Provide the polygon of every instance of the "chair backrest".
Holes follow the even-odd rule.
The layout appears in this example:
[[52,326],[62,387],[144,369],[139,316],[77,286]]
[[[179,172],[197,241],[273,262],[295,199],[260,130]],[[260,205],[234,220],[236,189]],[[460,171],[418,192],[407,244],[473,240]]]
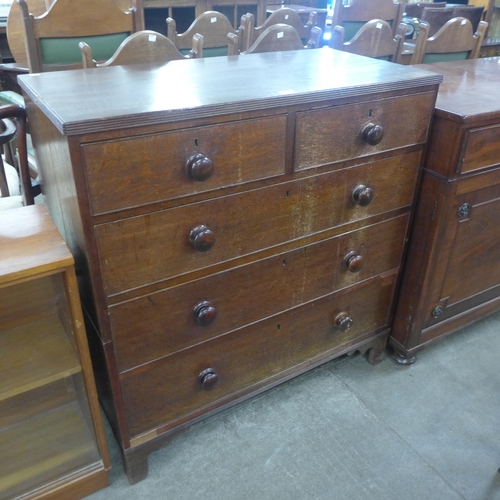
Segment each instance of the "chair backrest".
[[255,22],[253,14],[249,13],[242,16],[240,29],[241,37],[241,50],[247,50],[268,27],[277,24],[286,24],[292,26],[297,32],[304,43],[309,40],[312,27],[317,25],[317,15],[314,11],[310,13],[308,22],[304,25],[302,19],[296,11],[289,8],[284,7],[275,11],[267,18],[263,24],[259,26],[255,26]]
[[[14,139],[17,150],[18,166],[21,188],[21,196],[15,198],[8,195],[8,191],[3,191],[3,195],[0,199],[0,210],[14,208],[18,206],[34,204],[34,197],[40,194],[40,186],[32,187],[28,158],[26,135],[26,111],[22,106],[16,105],[9,105],[0,107],[0,120],[2,123],[0,126],[0,142],[3,146]],[[0,156],[0,167],[3,174],[4,172],[4,164]]]
[[344,5],[344,0],[334,0],[332,26],[341,25],[345,31],[345,40],[350,40],[366,22],[375,19],[381,19],[387,21],[392,27],[394,37],[402,18],[404,7],[404,3],[394,0],[353,0],[351,3]]
[[407,24],[400,23],[396,36],[393,36],[393,32],[391,26],[384,20],[376,19],[366,23],[349,42],[344,42],[344,28],[340,26],[335,26],[333,30],[329,45],[332,48],[360,55],[389,61],[399,63],[403,47],[403,42],[406,34]]
[[407,17],[421,19],[424,8],[443,8],[446,6],[446,2],[445,1],[441,2],[436,2],[432,3],[424,2],[411,3],[404,6],[404,12],[403,17]]
[[181,60],[196,57],[202,57],[203,43],[203,37],[197,33],[193,38],[193,50],[191,55],[185,56],[180,53],[171,40],[162,34],[148,30],[145,30],[134,33],[125,39],[111,58],[102,63],[98,63],[93,59],[92,50],[90,46],[84,42],[80,42],[79,46],[82,53],[83,67],[86,68],[136,64],[143,63],[148,63],[152,65],[161,65],[173,60]]
[[[322,34],[322,30],[316,26],[312,28],[309,42],[305,46],[297,32],[292,26],[284,24],[276,24],[267,28],[257,39],[250,48],[239,53],[244,54],[248,54],[270,52],[277,52],[293,50],[299,50],[319,47],[319,43]],[[228,34],[229,48],[229,55],[234,55],[238,54],[237,47],[240,45],[237,39],[237,35]]]
[[228,54],[228,41],[227,34],[232,33],[238,35],[238,30],[235,30],[226,16],[221,13],[214,11],[207,11],[198,16],[184,33],[178,34],[176,31],[176,24],[174,19],[170,18],[167,19],[167,36],[182,53],[186,54],[191,50],[193,36],[198,33],[203,36],[203,53],[204,57],[208,57]]
[[479,23],[482,20],[484,11],[484,6],[465,6],[455,6],[453,9],[453,17],[462,17],[467,19],[471,22],[473,31],[475,32],[478,29]]
[[453,8],[441,8],[425,7],[421,16],[420,20],[429,24],[429,29],[428,36],[431,37],[439,31],[449,20],[453,18]]
[[124,13],[112,0],[87,0],[83,1],[65,0],[55,0],[47,12],[37,17],[30,14],[26,0],[16,0],[21,11],[29,68],[31,72],[39,72],[63,69],[72,69],[82,67],[80,50],[78,46],[80,41],[86,42],[92,49],[97,60],[105,60],[112,56],[116,49],[125,38],[137,30],[136,18],[134,9]]
[[434,36],[427,38],[429,28],[427,23],[421,23],[420,28],[420,32],[417,38],[413,55],[411,60],[411,64],[429,63],[436,62],[456,60],[473,59],[478,57],[488,24],[482,20],[479,24],[478,29],[474,34],[470,21],[464,18],[458,18],[450,19]]

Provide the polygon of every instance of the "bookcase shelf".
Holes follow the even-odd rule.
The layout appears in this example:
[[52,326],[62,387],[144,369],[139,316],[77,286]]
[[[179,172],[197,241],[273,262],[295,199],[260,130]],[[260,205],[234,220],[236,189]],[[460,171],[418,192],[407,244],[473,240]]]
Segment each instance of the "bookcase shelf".
[[[2,368],[0,372],[0,401],[47,384],[59,379],[81,372],[81,366],[74,350],[59,319],[54,315],[37,321],[27,323],[3,332],[0,336],[0,364]],[[19,348],[20,344],[23,348]],[[29,346],[26,350],[25,346]]]

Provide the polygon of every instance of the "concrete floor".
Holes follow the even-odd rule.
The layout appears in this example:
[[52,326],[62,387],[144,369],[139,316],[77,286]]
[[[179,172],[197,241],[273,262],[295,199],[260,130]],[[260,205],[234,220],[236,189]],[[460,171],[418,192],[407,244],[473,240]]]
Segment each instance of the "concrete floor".
[[339,358],[242,404],[199,423],[150,456],[148,479],[130,486],[123,471],[117,445],[108,432],[113,465],[110,475],[111,487],[89,496],[89,500],[192,500],[200,498],[204,500],[380,500],[500,500],[500,362],[500,313],[485,319],[434,344],[422,352],[414,366],[400,366],[388,356],[380,365],[372,366],[360,355]]

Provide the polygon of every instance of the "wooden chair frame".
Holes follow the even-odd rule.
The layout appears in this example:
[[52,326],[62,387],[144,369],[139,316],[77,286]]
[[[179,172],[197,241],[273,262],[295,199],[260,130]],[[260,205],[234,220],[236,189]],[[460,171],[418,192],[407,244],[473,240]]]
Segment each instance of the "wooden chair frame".
[[[27,117],[25,108],[21,106],[13,104],[14,105],[0,106],[0,120],[4,120],[8,121],[4,130],[6,135],[3,142],[14,140],[16,141],[15,145],[18,152],[18,168],[20,179],[22,201],[23,205],[30,205],[34,204],[34,197],[41,193],[39,185],[35,186],[32,185],[29,165],[28,161],[27,142],[27,127],[26,125]],[[16,131],[11,130],[13,123]],[[3,173],[3,161],[1,167]]]
[[292,26],[298,33],[302,40],[309,40],[312,28],[317,25],[317,13],[313,11],[309,16],[308,22],[304,25],[298,13],[292,9],[284,7],[277,10],[270,15],[262,25],[256,26],[253,14],[248,13],[241,18],[240,28],[241,38],[241,45],[240,49],[243,51],[248,50],[261,34],[270,26],[277,24],[286,24]]
[[[402,19],[404,8],[403,1],[391,0],[353,0],[349,5],[344,5],[343,0],[334,0],[334,12],[331,26],[342,25],[346,31],[346,39],[349,40],[361,28],[361,24],[376,19],[381,19],[387,22],[391,25],[393,32],[393,36],[396,36],[397,31]],[[352,30],[347,28],[343,23],[359,23],[359,26],[354,26]]]
[[297,32],[292,26],[284,24],[276,24],[268,27],[257,39],[248,50],[239,52],[238,50],[239,44],[238,36],[233,34],[228,34],[229,50],[229,55],[246,54],[270,52],[278,52],[292,50],[299,50],[319,47],[322,33],[322,30],[316,26],[311,29],[311,35],[309,40],[305,46]]
[[[478,24],[478,29],[474,34],[470,21],[461,17],[450,19],[434,36],[428,38],[429,26],[427,23],[421,23],[419,32],[410,64],[420,64],[426,62],[436,62],[436,61],[424,61],[426,54],[456,54],[458,59],[474,59],[478,57],[485,34],[488,26],[486,22],[482,21]],[[469,53],[465,58],[458,56],[465,52]],[[451,60],[451,58],[443,57],[443,60]]]
[[379,19],[375,19],[366,23],[350,41],[344,43],[344,28],[341,26],[334,26],[329,44],[330,47],[338,50],[374,58],[388,58],[390,62],[400,63],[403,48],[403,44],[408,26],[404,23],[399,24],[396,36],[393,36],[392,28],[386,21]]
[[188,29],[184,33],[178,34],[176,31],[176,24],[174,19],[170,18],[167,19],[167,36],[174,44],[177,49],[181,51],[186,50],[191,50],[193,45],[193,37],[197,34],[202,35],[204,40],[203,45],[205,56],[206,54],[206,49],[215,49],[228,47],[228,40],[227,35],[231,33],[239,36],[239,31],[234,29],[229,20],[224,14],[214,11],[207,11],[196,18]]
[[84,42],[80,42],[79,46],[82,52],[83,67],[87,68],[146,63],[157,65],[161,65],[173,60],[181,60],[202,57],[203,47],[203,37],[197,33],[193,38],[193,47],[190,55],[185,56],[180,53],[171,40],[162,34],[149,30],[143,30],[130,35],[127,39],[122,42],[113,56],[108,60],[102,63],[97,63],[92,56],[92,50],[90,46]]
[[[30,14],[26,0],[16,0],[21,10],[29,70],[33,72],[40,72],[53,70],[81,68],[82,66],[78,59],[70,62],[50,63],[44,62],[41,41],[49,39],[66,39],[78,49],[79,38],[108,36],[121,34],[125,37],[138,30],[139,27],[136,20],[135,9],[124,12],[111,0],[88,0],[76,2],[72,0],[56,0],[51,6],[47,12],[37,17]],[[111,54],[115,51],[120,42],[114,47],[110,47]]]

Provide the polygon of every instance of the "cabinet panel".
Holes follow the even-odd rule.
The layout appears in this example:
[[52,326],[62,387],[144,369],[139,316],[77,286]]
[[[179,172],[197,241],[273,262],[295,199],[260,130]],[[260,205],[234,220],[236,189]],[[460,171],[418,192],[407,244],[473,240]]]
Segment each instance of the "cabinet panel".
[[[392,220],[304,247],[263,260],[117,305],[109,308],[119,372],[125,370],[256,321],[315,299],[374,276],[398,268],[403,248],[403,235],[406,229],[408,216],[404,215]],[[350,272],[344,258],[352,252],[361,255],[364,260],[363,267],[358,271]],[[203,306],[209,318],[216,314],[214,321],[202,319]],[[198,305],[198,320],[195,311]]]
[[27,420],[17,422],[11,426],[0,430],[0,489],[0,498],[14,498],[84,468],[88,468],[92,464],[99,464],[101,460],[95,440],[77,402],[73,402],[44,413],[39,414]]
[[[377,277],[364,286],[346,293],[334,294],[248,327],[153,362],[120,376],[130,434],[135,435],[176,420],[182,416],[211,404],[223,404],[224,398],[257,384],[264,383],[270,378],[315,356],[339,350],[358,337],[387,325],[387,317],[393,291],[395,274],[384,278]],[[218,385],[211,390],[203,390],[199,380],[200,373],[211,367],[219,377]],[[347,313],[353,320],[352,327],[344,333],[334,326],[335,318],[342,312]]]
[[498,140],[500,136],[500,124],[495,126],[472,129],[466,132],[464,153],[460,165],[460,171],[463,173],[477,170],[491,166],[496,165],[500,163],[500,141]]
[[[82,145],[93,213],[100,213],[222,188],[228,186],[284,174],[285,168],[285,149],[286,115],[255,120],[240,121],[219,125],[201,127],[159,134]],[[206,157],[212,164],[199,165],[200,171],[213,173],[205,180],[196,180],[186,172],[186,161],[197,153]]]
[[[95,227],[101,267],[107,294],[112,295],[137,287],[203,268],[309,235],[340,225],[412,204],[420,152],[395,157],[385,160],[234,195],[101,225]],[[203,225],[213,232],[215,242],[208,251],[197,251],[190,241],[191,231]],[[360,206],[353,201],[353,192],[360,184],[373,188],[373,200],[368,206]]]
[[500,284],[500,260],[497,255],[500,247],[500,229],[499,218],[495,215],[500,213],[500,198],[472,205],[469,219],[459,222],[451,253],[445,282],[443,288],[442,297],[447,299],[449,305],[453,304],[494,286]]

